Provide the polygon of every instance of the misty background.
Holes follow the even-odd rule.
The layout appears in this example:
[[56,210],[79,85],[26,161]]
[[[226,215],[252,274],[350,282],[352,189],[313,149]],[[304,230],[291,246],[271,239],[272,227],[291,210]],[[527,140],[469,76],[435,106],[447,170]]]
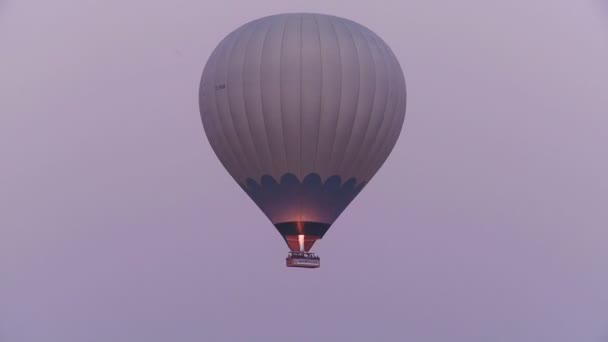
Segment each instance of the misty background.
[[[579,342],[608,340],[608,84],[608,6],[600,1],[543,0],[485,1],[358,1],[200,0],[150,1],[0,0],[0,342],[312,341],[519,342]],[[405,73],[409,99],[403,132],[387,162],[314,249],[322,258],[322,268],[315,270],[286,269],[284,265],[287,247],[273,226],[221,166],[205,138],[198,110],[198,86],[204,63],[220,40],[239,25],[259,17],[282,12],[320,12],[352,19],[372,29],[392,47]]]

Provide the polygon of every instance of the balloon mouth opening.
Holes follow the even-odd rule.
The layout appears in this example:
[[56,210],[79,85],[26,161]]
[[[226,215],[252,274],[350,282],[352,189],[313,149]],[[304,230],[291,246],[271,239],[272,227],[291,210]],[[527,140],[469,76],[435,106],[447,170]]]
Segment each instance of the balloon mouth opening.
[[309,252],[311,248],[312,248],[316,241],[320,239],[319,236],[301,235],[288,235],[283,237],[284,238],[291,252]]
[[294,221],[292,222],[286,222],[275,224],[275,226],[281,235],[282,235],[290,250],[294,252],[308,252],[317,240],[321,239],[328,230],[331,224],[317,222],[303,221]]

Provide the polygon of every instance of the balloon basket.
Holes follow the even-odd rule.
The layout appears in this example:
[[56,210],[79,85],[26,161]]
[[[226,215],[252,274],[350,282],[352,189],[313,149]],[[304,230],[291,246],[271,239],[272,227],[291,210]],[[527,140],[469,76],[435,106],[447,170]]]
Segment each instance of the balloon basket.
[[286,260],[286,267],[309,268],[316,268],[320,267],[320,258],[313,253],[305,252],[292,252],[294,251],[288,253]]

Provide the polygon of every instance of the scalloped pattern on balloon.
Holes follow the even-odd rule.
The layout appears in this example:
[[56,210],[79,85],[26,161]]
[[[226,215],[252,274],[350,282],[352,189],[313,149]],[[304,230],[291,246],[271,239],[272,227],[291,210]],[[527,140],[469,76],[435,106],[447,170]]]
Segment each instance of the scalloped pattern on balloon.
[[323,182],[319,174],[310,172],[301,182],[293,173],[285,173],[278,181],[270,175],[262,175],[260,184],[251,178],[246,179],[245,184],[241,184],[242,188],[275,225],[292,222],[312,222],[331,225],[365,186],[366,182],[357,183],[355,178],[351,178],[343,182],[339,175],[335,175],[328,178]]

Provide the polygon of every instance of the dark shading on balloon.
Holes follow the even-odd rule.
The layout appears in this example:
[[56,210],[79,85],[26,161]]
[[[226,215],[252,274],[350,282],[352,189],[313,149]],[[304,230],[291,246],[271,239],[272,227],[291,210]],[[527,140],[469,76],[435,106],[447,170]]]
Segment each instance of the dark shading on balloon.
[[363,188],[367,182],[356,183],[356,179],[351,178],[343,183],[340,176],[336,175],[330,177],[323,182],[320,176],[316,173],[309,173],[301,182],[293,173],[285,173],[278,182],[270,175],[263,175],[259,183],[249,177],[242,187],[252,199],[275,225],[291,222],[314,222],[331,225]]
[[[303,248],[305,251],[309,251],[317,240],[322,238],[331,226],[331,224],[305,221],[298,221],[294,222],[287,222],[275,224],[275,226],[291,250],[297,251]],[[303,246],[301,246],[300,243],[299,236],[303,236]]]

